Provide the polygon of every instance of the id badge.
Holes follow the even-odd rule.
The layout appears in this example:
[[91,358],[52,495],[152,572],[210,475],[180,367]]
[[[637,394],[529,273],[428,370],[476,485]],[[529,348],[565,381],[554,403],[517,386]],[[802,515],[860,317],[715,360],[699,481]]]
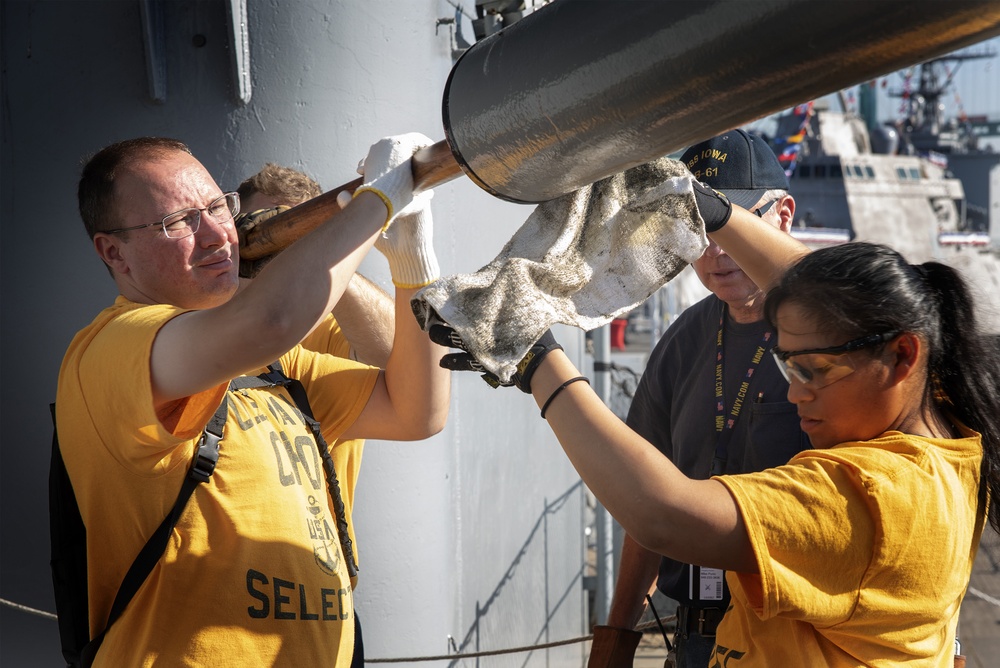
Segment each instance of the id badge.
[[712,568],[701,568],[692,566],[689,571],[690,575],[689,586],[689,595],[692,601],[719,601],[723,599],[724,585],[724,570]]

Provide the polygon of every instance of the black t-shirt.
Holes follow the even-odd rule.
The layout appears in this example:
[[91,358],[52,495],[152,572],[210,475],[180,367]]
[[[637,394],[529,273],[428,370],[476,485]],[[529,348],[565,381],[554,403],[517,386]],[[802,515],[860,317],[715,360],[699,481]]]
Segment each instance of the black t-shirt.
[[[716,429],[717,404],[715,385],[718,328],[726,307],[724,302],[712,295],[685,310],[659,341],[651,355],[630,408],[627,423],[673,461],[683,473],[692,478],[705,479],[710,476],[720,436]],[[754,369],[739,414],[725,442],[723,474],[731,474],[756,471],[786,463],[794,454],[810,447],[808,439],[800,430],[796,407],[787,400],[788,385],[767,352],[757,365],[751,362],[760,345],[770,351],[776,337],[766,320],[742,325],[725,316],[723,334],[723,394],[725,415],[727,419],[749,369]],[[726,609],[730,595],[727,587],[721,599],[699,600],[696,590],[702,574],[682,563],[666,558],[662,559],[657,586],[666,595],[686,605]],[[768,330],[772,334],[768,342],[763,337]]]

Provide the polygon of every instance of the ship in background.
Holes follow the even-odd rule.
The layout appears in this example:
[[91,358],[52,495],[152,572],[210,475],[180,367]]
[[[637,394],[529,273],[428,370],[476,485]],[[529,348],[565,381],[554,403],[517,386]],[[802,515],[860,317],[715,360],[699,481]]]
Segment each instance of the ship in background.
[[[744,129],[764,136],[785,167],[797,206],[792,234],[812,248],[854,240],[880,241],[898,250],[912,262],[941,261],[959,268],[978,292],[987,331],[1000,338],[1000,153],[982,139],[1000,135],[1000,120],[966,116],[962,110],[955,117],[945,118],[943,97],[952,92],[958,67],[964,61],[995,57],[993,49],[952,53],[920,64],[903,73],[904,87],[891,95],[904,100],[897,120],[884,124],[877,120],[875,81],[859,87],[856,104],[851,93],[838,93],[839,110],[832,108],[828,98],[806,103]],[[679,313],[708,294],[689,267],[628,316],[624,345],[617,347],[619,361],[641,373],[647,353]],[[628,396],[619,402],[627,407]]]
[[[876,124],[873,85],[860,87],[859,113],[853,112],[844,93],[840,95],[842,110],[834,111],[820,101],[803,104],[778,117],[775,132],[770,144],[789,174],[790,190],[797,203],[793,235],[813,247],[853,240],[880,242],[896,248],[913,263],[936,260],[958,268],[977,290],[987,331],[1000,338],[1000,153],[980,145],[980,136],[997,130],[983,121],[977,125],[967,118],[945,119],[941,98],[950,86],[955,70],[948,64],[995,55],[989,52],[953,54],[921,64],[898,96],[905,100],[905,117],[892,124]],[[915,78],[918,84],[911,90],[909,83]]]
[[[943,98],[949,93],[959,67],[965,61],[996,57],[993,49],[952,54],[931,60],[921,65],[917,74],[919,81],[916,90],[912,90],[912,75],[906,76],[903,89],[891,93],[905,102],[904,115],[891,127],[883,126],[889,132],[897,131],[899,138],[898,152],[907,155],[918,155],[943,165],[949,173],[962,181],[966,197],[966,222],[968,231],[986,233],[994,230],[993,241],[997,243],[1000,218],[1000,193],[996,179],[996,168],[1000,163],[1000,153],[993,146],[980,141],[985,136],[1000,136],[1000,120],[989,121],[985,116],[969,117],[960,106],[958,116],[946,119]],[[869,104],[865,119],[874,118],[875,108]]]

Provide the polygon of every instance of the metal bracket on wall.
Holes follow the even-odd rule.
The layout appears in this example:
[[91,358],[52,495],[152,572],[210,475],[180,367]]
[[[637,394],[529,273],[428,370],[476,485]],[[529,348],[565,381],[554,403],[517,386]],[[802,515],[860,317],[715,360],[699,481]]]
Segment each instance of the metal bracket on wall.
[[230,29],[230,43],[233,60],[233,68],[234,82],[237,98],[244,104],[248,104],[252,95],[250,71],[250,54],[248,33],[247,8],[247,0],[227,0],[227,11]]
[[165,37],[162,0],[138,0],[148,84],[149,97],[155,102],[162,103],[166,102],[167,88]]

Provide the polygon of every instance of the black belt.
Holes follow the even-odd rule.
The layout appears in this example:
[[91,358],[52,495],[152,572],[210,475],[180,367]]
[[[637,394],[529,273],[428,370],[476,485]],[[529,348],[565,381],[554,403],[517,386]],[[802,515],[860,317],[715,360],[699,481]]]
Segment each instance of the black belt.
[[677,609],[677,630],[685,635],[693,633],[705,636],[715,635],[718,626],[725,614],[724,610],[716,608],[695,608],[679,605]]

